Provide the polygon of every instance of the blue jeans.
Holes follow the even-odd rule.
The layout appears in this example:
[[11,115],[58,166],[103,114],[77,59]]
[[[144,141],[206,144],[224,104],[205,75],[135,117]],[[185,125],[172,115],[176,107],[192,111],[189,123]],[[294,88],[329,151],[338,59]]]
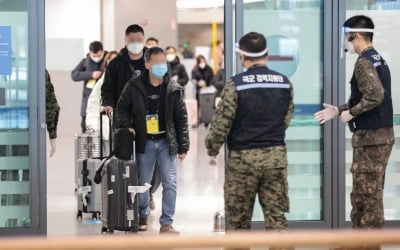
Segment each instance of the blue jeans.
[[[169,145],[166,139],[155,140],[147,139],[144,153],[137,154],[137,161],[139,185],[143,185],[146,183],[150,184],[153,176],[155,161],[157,160],[160,169],[161,181],[163,189],[162,194],[162,214],[159,221],[161,225],[165,225],[172,224],[175,210],[177,191],[177,155],[170,155],[169,150]],[[139,214],[140,218],[146,218],[150,215],[149,200],[149,192],[139,194]]]

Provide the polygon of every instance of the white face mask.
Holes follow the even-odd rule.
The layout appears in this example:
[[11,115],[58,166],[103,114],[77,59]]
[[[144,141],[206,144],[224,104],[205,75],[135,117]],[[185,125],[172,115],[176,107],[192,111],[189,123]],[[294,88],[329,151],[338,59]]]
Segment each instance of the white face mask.
[[[354,46],[351,41],[348,40],[351,34],[349,33],[359,33],[361,32],[374,33],[374,29],[364,28],[352,28],[344,26],[342,28],[342,35],[341,44],[340,57],[343,58],[344,53],[342,52],[347,52],[351,54],[357,53],[355,52]],[[354,36],[353,41],[355,38]]]
[[354,44],[353,46],[352,42],[348,41],[346,43],[345,42],[344,51],[351,54],[355,54],[356,53],[354,48]]
[[103,59],[102,55],[101,57],[94,57],[90,56],[91,60],[96,63],[98,63]]
[[138,54],[142,52],[144,47],[143,43],[130,43],[127,45],[127,49],[133,54]]
[[167,54],[166,57],[167,61],[170,62],[174,61],[176,59],[176,55],[174,54]]
[[206,63],[203,62],[199,64],[199,66],[202,70],[203,69],[206,67]]

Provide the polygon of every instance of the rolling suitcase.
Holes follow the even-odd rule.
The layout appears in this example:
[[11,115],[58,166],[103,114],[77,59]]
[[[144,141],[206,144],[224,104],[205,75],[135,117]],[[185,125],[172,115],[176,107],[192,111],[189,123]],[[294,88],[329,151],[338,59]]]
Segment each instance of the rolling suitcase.
[[[83,213],[92,213],[92,219],[99,219],[101,214],[101,200],[102,202],[101,194],[102,190],[101,185],[97,184],[93,181],[95,176],[96,172],[101,165],[104,158],[103,155],[103,140],[101,139],[98,146],[99,150],[99,157],[93,157],[93,155],[88,155],[93,158],[85,158],[84,154],[80,156],[77,161],[76,174],[76,182],[77,188],[76,192],[77,202],[77,219],[82,219]],[[100,138],[103,132],[102,123],[100,123],[100,137],[96,133],[92,138]],[[110,136],[110,148],[112,147],[112,140]],[[81,148],[90,148],[90,146],[86,147],[82,144]],[[110,121],[110,134],[111,136],[111,119]],[[90,135],[87,135],[86,138],[90,138]],[[100,120],[102,116],[100,113]]]
[[97,171],[96,182],[101,182],[102,186],[102,233],[114,233],[114,230],[129,232],[138,232],[138,222],[139,218],[138,211],[138,198],[137,194],[146,192],[152,185],[147,184],[144,186],[138,186],[138,180],[137,169],[135,159],[135,142],[132,135],[133,145],[133,154],[131,160],[124,160],[114,156],[106,160],[99,170]]
[[216,95],[216,90],[214,86],[210,86],[205,88],[200,89],[199,102],[200,110],[200,122],[206,124],[211,123],[214,112],[215,99]]
[[85,133],[81,133],[74,136],[75,153],[75,194],[77,193],[78,187],[82,185],[81,182],[80,177],[81,173],[78,169],[78,160],[81,159],[96,158],[100,157],[100,138],[98,133],[93,134]]

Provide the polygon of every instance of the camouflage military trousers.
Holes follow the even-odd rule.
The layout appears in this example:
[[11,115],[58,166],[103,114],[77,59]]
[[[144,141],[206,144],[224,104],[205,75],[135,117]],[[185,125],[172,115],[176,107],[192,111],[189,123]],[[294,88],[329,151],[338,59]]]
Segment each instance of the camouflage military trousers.
[[285,147],[270,147],[272,148],[245,150],[241,151],[230,151],[226,165],[224,190],[226,226],[227,231],[234,230],[247,230],[251,228],[251,222],[255,200],[257,193],[264,215],[266,229],[279,230],[283,230],[287,229],[287,221],[284,213],[289,211],[289,206],[287,176],[287,156]]
[[393,145],[389,144],[382,145],[377,145],[357,147],[353,148],[353,163],[351,169],[353,180],[353,188],[351,194],[351,202],[352,206],[351,217],[353,228],[382,228],[384,224],[383,195],[385,172],[388,161]]

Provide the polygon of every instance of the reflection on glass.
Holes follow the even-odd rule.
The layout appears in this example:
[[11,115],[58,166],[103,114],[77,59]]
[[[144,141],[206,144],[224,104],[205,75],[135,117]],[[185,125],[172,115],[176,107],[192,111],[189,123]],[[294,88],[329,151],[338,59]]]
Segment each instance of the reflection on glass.
[[[287,75],[293,84],[295,93],[295,113],[290,127],[287,132],[288,160],[290,211],[287,215],[288,220],[323,220],[323,214],[323,137],[321,125],[313,121],[313,113],[319,110],[322,102],[323,78],[322,79],[323,65],[322,61],[323,55],[323,37],[322,26],[324,1],[320,0],[267,0],[245,3],[244,18],[244,33],[256,31],[266,35],[269,49],[268,66],[272,69]],[[253,221],[264,221],[262,210],[257,202],[255,207]]]
[[30,227],[30,200],[29,177],[29,129],[28,76],[28,16],[27,12],[28,6],[28,0],[17,1],[13,0],[2,0],[0,3],[0,26],[11,27],[11,56],[12,64],[11,75],[0,75],[0,187],[0,227]]

